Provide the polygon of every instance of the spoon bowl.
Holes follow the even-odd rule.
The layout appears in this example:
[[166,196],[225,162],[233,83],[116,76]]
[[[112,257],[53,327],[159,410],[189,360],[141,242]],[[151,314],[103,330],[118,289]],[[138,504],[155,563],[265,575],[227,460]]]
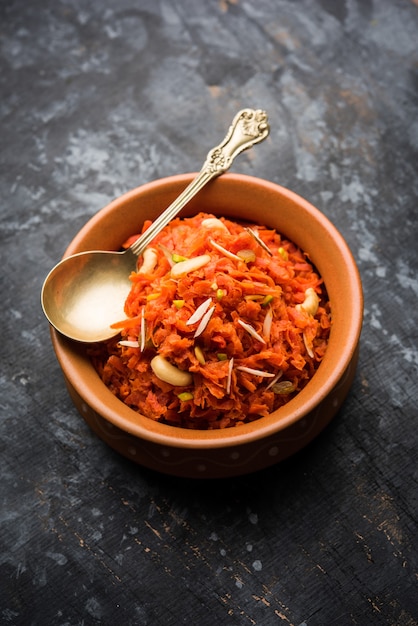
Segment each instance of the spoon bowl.
[[129,275],[136,269],[137,259],[156,236],[207,183],[229,169],[235,157],[239,154],[267,137],[269,130],[266,112],[259,110],[243,109],[235,117],[223,142],[209,152],[200,172],[181,193],[128,250],[122,252],[88,251],[65,258],[51,270],[44,282],[41,293],[41,301],[44,313],[51,324],[62,334],[71,339],[87,343],[102,341],[116,335],[119,331],[112,328],[112,324],[124,318],[124,304],[130,289]]
[[137,258],[130,248],[124,252],[94,251],[83,252],[66,258],[52,269],[45,281],[41,296],[44,310],[52,325],[70,339],[85,342],[93,342],[102,341],[116,335],[119,331],[111,328],[111,324],[125,317],[124,304],[131,287],[129,276],[136,264]]

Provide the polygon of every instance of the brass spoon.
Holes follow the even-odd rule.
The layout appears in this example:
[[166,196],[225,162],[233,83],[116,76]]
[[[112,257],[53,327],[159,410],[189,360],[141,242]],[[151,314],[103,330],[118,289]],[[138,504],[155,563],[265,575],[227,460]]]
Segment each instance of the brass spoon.
[[88,343],[107,340],[121,331],[110,328],[111,324],[124,318],[124,304],[131,287],[129,276],[132,271],[136,269],[137,259],[154,238],[179,212],[184,206],[205,184],[228,169],[237,155],[264,139],[270,132],[266,113],[260,110],[244,109],[236,115],[226,136],[221,144],[210,151],[200,172],[181,194],[153,223],[150,227],[130,248],[123,252],[99,251],[87,251],[70,256],[64,259],[54,267],[45,279],[41,294],[42,308],[49,322],[62,334],[71,339]]

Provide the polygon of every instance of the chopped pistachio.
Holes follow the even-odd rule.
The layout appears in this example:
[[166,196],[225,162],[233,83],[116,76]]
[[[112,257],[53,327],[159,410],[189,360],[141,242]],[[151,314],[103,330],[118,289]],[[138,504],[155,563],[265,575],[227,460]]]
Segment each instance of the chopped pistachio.
[[273,299],[273,296],[270,294],[265,296],[261,304],[264,307],[268,305]]
[[245,295],[244,298],[247,301],[260,301],[264,300],[264,296],[263,295],[255,294],[248,294],[250,295]]
[[256,258],[256,256],[253,250],[249,249],[244,249],[237,252],[237,256],[238,256],[246,263],[254,262]]
[[183,392],[179,394],[178,395],[179,400],[183,402],[188,401],[193,399],[193,394],[190,392]]
[[179,309],[183,307],[185,303],[185,300],[181,299],[176,299],[178,300],[173,300],[173,303],[176,308]]
[[228,359],[226,358],[228,358],[226,353],[217,353],[217,356],[218,360],[223,361]]
[[278,251],[280,255],[283,259],[283,260],[287,261],[288,259],[288,254],[286,250],[282,247],[281,246],[278,250]]
[[174,253],[173,253],[171,257],[173,262],[176,263],[178,263],[187,260],[187,257],[185,257],[181,255]]

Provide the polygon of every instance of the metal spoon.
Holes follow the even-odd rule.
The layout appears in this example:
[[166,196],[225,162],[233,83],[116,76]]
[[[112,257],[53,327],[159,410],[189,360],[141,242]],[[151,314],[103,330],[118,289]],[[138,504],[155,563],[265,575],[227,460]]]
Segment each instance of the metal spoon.
[[270,132],[266,113],[260,110],[244,109],[236,115],[226,136],[221,144],[210,151],[200,172],[181,194],[154,222],[151,226],[130,248],[123,252],[95,251],[84,252],[67,257],[55,266],[45,279],[41,294],[41,301],[44,313],[51,324],[62,334],[71,339],[87,343],[107,340],[121,331],[110,328],[111,324],[124,318],[124,304],[131,287],[129,276],[131,272],[136,269],[137,259],[154,238],[179,212],[190,199],[208,182],[228,169],[237,155],[264,139]]

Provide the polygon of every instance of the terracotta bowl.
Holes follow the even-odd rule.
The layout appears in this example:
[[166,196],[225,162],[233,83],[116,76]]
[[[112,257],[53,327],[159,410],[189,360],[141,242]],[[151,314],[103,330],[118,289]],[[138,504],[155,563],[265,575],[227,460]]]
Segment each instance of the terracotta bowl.
[[[316,373],[303,390],[283,407],[264,418],[235,428],[212,431],[189,430],[158,423],[131,410],[113,395],[99,378],[86,354],[85,346],[66,339],[51,328],[53,345],[71,396],[79,412],[96,434],[115,450],[139,464],[164,473],[185,477],[204,478],[227,477],[256,471],[283,460],[301,449],[320,433],[340,409],[352,383],[355,372],[362,321],[363,305],[361,282],[356,265],[344,239],[326,217],[308,202],[289,190],[267,181],[243,175],[226,174],[212,181],[183,211],[181,215],[188,216],[204,211],[231,218],[258,222],[274,228],[306,251],[325,281],[332,309],[333,324],[326,354]],[[98,212],[80,231],[66,250],[65,255],[93,249],[119,249],[123,241],[140,230],[145,219],[153,219],[164,210],[193,178],[193,174],[183,174],[146,184],[123,195]]]

